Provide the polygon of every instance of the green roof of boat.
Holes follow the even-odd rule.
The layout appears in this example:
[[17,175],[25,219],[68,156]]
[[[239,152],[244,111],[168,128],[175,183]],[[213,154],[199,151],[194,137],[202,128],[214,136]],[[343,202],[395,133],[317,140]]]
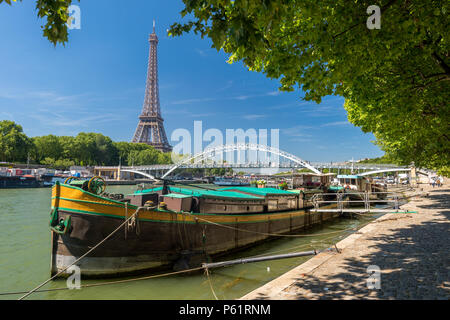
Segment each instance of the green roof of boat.
[[261,197],[244,194],[237,192],[228,191],[222,190],[203,190],[195,189],[197,190],[192,189],[173,187],[169,187],[170,192],[176,192],[194,196],[199,197],[217,198],[215,197],[229,198],[247,200],[251,199],[256,200],[261,200]]
[[292,192],[287,191],[279,189],[268,187],[264,188],[246,187],[228,187],[219,189],[221,191],[234,190],[259,195],[263,195],[263,196],[272,194],[283,195],[292,195]]
[[[232,198],[238,200],[262,200],[262,197],[245,194],[237,192],[228,191],[222,190],[210,190],[200,189],[182,188],[178,187],[168,186],[168,190],[171,193],[177,193],[186,195],[191,196],[209,198],[218,198],[216,197],[225,198]],[[161,187],[154,188],[136,191],[133,195],[151,193],[160,191],[164,188]]]
[[286,191],[297,194],[304,193],[304,191],[303,190],[293,189],[291,190],[286,190]]
[[137,190],[133,193],[129,195],[143,194],[152,193],[159,191],[160,191],[164,188],[162,187],[157,187],[153,188],[140,190]]
[[170,194],[165,194],[164,197],[179,198],[190,198],[193,196],[189,195],[182,194],[172,193],[168,193]]

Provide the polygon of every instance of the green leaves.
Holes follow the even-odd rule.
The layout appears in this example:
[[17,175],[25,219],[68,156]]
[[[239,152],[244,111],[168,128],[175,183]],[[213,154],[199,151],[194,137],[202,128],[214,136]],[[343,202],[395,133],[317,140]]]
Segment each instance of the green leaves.
[[[4,0],[0,0],[0,4],[4,1],[8,4],[11,5],[11,0]],[[12,0],[14,2],[16,2],[16,0]]]
[[43,35],[51,42],[56,46],[57,43],[65,44],[68,40],[68,29],[66,24],[68,20],[69,16],[68,9],[71,4],[72,0],[36,0],[36,8],[38,12],[38,17],[42,18],[46,18],[46,24],[42,27],[43,31]]
[[[36,8],[38,17],[46,20],[45,24],[42,27],[43,31],[43,35],[55,46],[59,43],[64,45],[68,40],[68,29],[66,23],[68,22],[69,16],[68,9],[72,2],[72,0],[36,0]],[[16,3],[16,0],[0,0],[0,5],[3,1],[10,5],[11,5],[12,1]]]
[[12,121],[4,120],[0,122],[0,161],[8,162],[11,161],[26,161],[28,154],[32,147],[32,141],[24,134],[21,126],[16,124]]
[[127,142],[114,142],[108,137],[98,133],[89,133],[81,132],[76,137],[68,136],[60,136],[50,135],[28,138],[22,131],[22,127],[12,121],[5,120],[0,122],[0,161],[10,161],[23,162],[27,160],[28,153],[33,162],[48,165],[54,168],[60,169],[64,169],[74,165],[118,165],[120,160],[123,165],[167,164],[172,162],[170,153],[163,153],[146,144],[139,144]]
[[176,29],[168,31],[177,36],[190,31],[199,32],[212,40],[214,47],[229,54],[228,63],[242,61],[250,70],[264,73],[268,77],[280,80],[280,90],[292,91],[298,87],[304,91],[304,99],[319,102],[326,95],[340,95],[346,98],[345,106],[350,121],[366,132],[373,132],[380,147],[395,158],[404,163],[415,161],[416,165],[435,167],[450,165],[449,128],[450,73],[449,44],[449,2],[442,0],[421,0],[379,1],[382,22],[380,30],[369,30],[366,25],[368,16],[366,9],[374,2],[361,0],[350,2],[343,0],[283,0],[263,1],[259,0],[233,1],[204,0],[200,1],[185,1],[184,15],[190,14],[193,18],[185,24],[175,24]]
[[170,153],[163,153],[157,150],[152,146],[146,144],[140,143],[118,142],[114,142],[114,146],[117,150],[122,160],[122,165],[140,165],[163,164],[172,163]]

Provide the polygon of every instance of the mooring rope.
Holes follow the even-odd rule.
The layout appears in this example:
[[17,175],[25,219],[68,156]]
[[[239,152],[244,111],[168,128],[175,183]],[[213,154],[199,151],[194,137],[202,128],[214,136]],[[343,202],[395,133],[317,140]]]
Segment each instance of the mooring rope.
[[[206,267],[201,266],[195,268],[167,273],[157,275],[153,275],[129,279],[118,280],[116,281],[103,282],[91,284],[81,285],[80,288],[85,288],[124,283],[157,278],[192,272],[198,271],[205,268],[205,273],[208,278],[209,283],[214,297],[218,300],[211,282],[209,271]],[[35,292],[41,293],[42,292],[50,292],[55,291],[70,290],[66,285],[66,287],[37,290],[71,266],[71,265],[65,269],[61,271],[57,274],[31,291],[26,291],[10,292],[0,293],[0,296],[10,295],[27,294],[20,298],[20,300],[31,294]],[[311,246],[311,242],[300,245],[259,255],[251,256],[254,257],[260,257],[270,255],[281,252]],[[79,261],[97,247],[104,241],[119,229],[124,224],[129,221],[127,219],[124,223],[115,230],[106,238],[77,260]],[[357,229],[357,227],[341,230],[337,231],[340,232]],[[321,241],[325,241],[335,237],[334,236],[321,239]],[[374,221],[372,220],[368,221],[370,222],[358,227],[361,228],[370,223]],[[138,210],[134,213],[137,214]],[[72,265],[76,263],[76,260]],[[128,218],[130,219],[133,215]]]
[[346,231],[355,230],[356,227],[354,227],[337,231],[323,233],[315,234],[289,234],[269,233],[261,232],[242,229],[217,223],[204,219],[200,218],[196,216],[195,218],[199,220],[201,220],[214,225],[234,230],[245,232],[258,234],[270,236],[289,237],[310,237],[324,235],[333,234],[342,232]]
[[[287,250],[288,254],[290,250],[297,249],[301,248],[312,247],[312,241],[311,241],[308,243],[304,244],[287,248],[279,250],[273,251],[268,252],[263,254],[257,255],[251,257],[249,258],[260,257],[269,256],[275,254],[275,253],[286,252]],[[337,237],[335,236],[330,236],[332,237],[327,237],[323,239],[320,239],[321,242]],[[336,244],[331,244],[329,245],[333,246]],[[364,226],[363,224],[362,228]]]
[[209,269],[206,267],[204,267],[205,271],[205,273],[207,277],[211,291],[213,295],[216,300],[219,300],[213,288],[212,283],[210,278]]
[[[117,284],[131,282],[156,278],[192,272],[198,271],[206,268],[202,267],[194,268],[166,273],[135,278],[104,282],[82,285],[80,285],[80,288],[85,288],[94,287]],[[311,241],[309,243],[291,247],[280,250],[274,251],[259,255],[251,256],[252,257],[258,257],[271,255],[275,253],[283,252],[304,247],[311,247]],[[47,289],[37,290],[36,289],[35,293],[49,292],[55,291],[70,290],[67,286],[65,287]],[[0,296],[13,295],[24,294],[30,291],[18,291],[16,292],[8,292],[0,293]],[[321,241],[325,241],[335,237],[334,236],[321,239]],[[212,287],[212,291],[214,290]],[[206,269],[205,272],[206,275]]]
[[[80,288],[85,288],[116,284],[123,283],[131,282],[156,278],[175,275],[185,273],[197,271],[204,269],[203,266],[199,267],[167,273],[147,276],[136,278],[119,280],[115,281],[103,282],[96,283],[83,285],[80,285]],[[37,290],[33,292],[43,292],[47,292],[65,290],[71,290],[67,286],[65,287],[56,288]],[[30,291],[21,291],[19,292],[12,292],[0,293],[0,295],[11,295],[24,294]]]
[[396,214],[404,214],[415,213],[419,213],[416,211],[404,211],[402,212],[394,212],[378,213],[361,213],[353,212],[351,213],[356,215],[363,216],[373,216],[377,214],[382,214],[382,215],[390,213],[389,214],[395,213]]
[[[204,269],[208,269],[202,266],[200,267],[193,268],[189,269],[156,275],[154,275],[141,277],[114,281],[96,283],[92,284],[81,285],[80,288],[98,287],[99,286],[110,285],[124,283],[137,281],[174,275],[191,272],[198,271]],[[33,292],[29,291],[25,291],[11,292],[0,293],[0,296],[10,295],[14,295],[38,292],[36,293],[57,291],[65,290],[69,290],[69,287],[54,288],[48,289],[38,290],[38,288],[43,286],[45,283],[32,290]],[[272,252],[266,253],[262,255],[256,255],[251,257],[258,257],[262,256],[271,255],[275,253],[297,249],[303,247],[311,246],[311,242],[307,244],[304,244]],[[212,286],[209,271],[209,269],[207,273],[205,270],[205,274],[206,274],[210,283],[211,289],[216,299],[218,300],[217,295],[216,295]],[[322,241],[330,239],[335,236],[322,239]],[[54,279],[58,274],[53,277]],[[19,298],[22,299],[26,296]],[[64,271],[64,270],[59,273]]]
[[[77,263],[102,244],[133,218],[135,218],[139,211],[145,208],[140,207],[128,218],[127,207],[125,203],[125,214],[126,218],[124,222],[121,224],[113,231],[96,245],[81,256],[68,266],[30,291],[27,291],[26,294],[19,298],[18,300],[22,300],[28,296],[35,292],[45,292],[69,289],[67,287],[63,288],[55,288],[53,289],[37,290],[64,272],[69,268]],[[317,234],[312,234],[308,235],[302,234],[281,234],[267,233],[248,230],[238,228],[216,223],[208,220],[197,217],[194,218],[201,220],[214,225],[239,231],[259,234],[271,236],[292,237],[299,237],[316,236],[340,233],[353,230],[354,231],[358,229],[358,227],[354,227],[336,231]],[[145,277],[108,282],[84,285],[80,286],[85,288],[90,287],[136,281],[154,278],[195,271],[201,269],[205,269],[206,274],[210,283],[210,287],[217,301],[218,300],[211,283],[209,276],[209,270],[205,267],[199,267],[195,268],[168,273],[160,275],[149,276]],[[7,295],[22,294],[26,292],[9,292],[5,293],[0,293],[0,295]],[[384,220],[397,220],[398,218],[386,219]],[[361,228],[373,221],[369,221],[368,223],[362,226],[358,226]],[[309,244],[296,247],[308,246]],[[260,255],[263,256],[268,254]],[[289,249],[284,249],[283,251]]]
[[144,209],[143,207],[139,207],[137,210],[113,231],[96,245],[89,250],[88,251],[62,270],[57,273],[53,276],[42,283],[35,288],[28,292],[23,296],[17,300],[21,300],[25,298],[30,295],[43,286],[64,272],[69,268],[77,263],[102,244],[114,234],[132,218],[142,209]]
[[[268,256],[275,254],[273,253],[278,253],[295,249],[306,247],[312,247],[312,240],[308,243],[297,246],[287,248],[262,254],[249,257],[247,258],[252,258]],[[374,218],[365,223],[356,227],[350,228],[353,229],[360,229],[364,227],[373,222],[374,222]],[[336,252],[340,253],[340,250],[336,247],[336,243],[333,243],[326,247],[330,248],[334,247],[336,248]],[[337,236],[332,236],[319,240],[321,241],[325,241],[336,237]],[[346,231],[350,229],[342,229],[344,230],[339,230],[342,231]]]
[[[126,201],[124,205],[125,213],[125,221],[128,221],[128,206]],[[127,240],[127,236],[128,228],[129,227],[128,222],[127,224],[124,228],[124,239]]]

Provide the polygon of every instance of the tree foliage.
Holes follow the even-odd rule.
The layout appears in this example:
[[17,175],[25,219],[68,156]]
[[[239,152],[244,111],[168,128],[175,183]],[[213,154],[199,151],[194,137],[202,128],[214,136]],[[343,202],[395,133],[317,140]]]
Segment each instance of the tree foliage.
[[205,175],[210,176],[228,176],[233,175],[233,169],[231,168],[212,168],[208,169],[205,169]]
[[75,165],[75,162],[72,160],[64,159],[60,159],[56,160],[52,158],[48,157],[45,158],[45,159],[41,161],[41,164],[48,166],[55,169],[64,170],[69,168],[74,165]]
[[33,145],[31,140],[24,134],[21,126],[12,121],[4,120],[0,122],[0,160],[4,162],[9,161],[26,161],[29,153]]
[[33,158],[39,162],[42,162],[46,158],[57,159],[62,157],[63,151],[63,147],[61,144],[62,140],[58,137],[53,135],[46,135],[48,136],[35,137],[31,138],[34,144],[34,153]]
[[359,164],[400,164],[395,161],[395,160],[391,158],[387,155],[384,155],[384,156],[376,158],[371,158],[358,161]]
[[[189,17],[188,22],[172,24],[168,35],[176,36],[192,31],[212,40],[212,47],[230,54],[228,62],[242,61],[250,70],[264,73],[268,78],[280,79],[280,90],[292,91],[296,88],[304,90],[304,99],[319,102],[325,95],[340,95],[344,97],[349,121],[358,126],[365,132],[373,132],[381,149],[401,163],[408,164],[413,160],[416,165],[439,168],[450,164],[449,129],[450,72],[449,49],[449,2],[444,0],[385,0],[381,1],[313,0],[183,0],[185,7],[181,12],[181,17]],[[367,8],[375,3],[381,8],[381,29],[369,29],[366,24],[368,19]]]
[[[46,20],[45,24],[42,26],[43,32],[43,36],[56,46],[57,43],[65,44],[68,40],[68,29],[66,24],[69,18],[69,14],[68,9],[72,2],[72,0],[36,0],[36,8],[38,17]],[[10,6],[12,2],[16,2],[16,0],[0,0],[0,4],[5,1]]]
[[32,162],[45,165],[59,169],[65,169],[73,165],[118,165],[119,161],[123,165],[140,165],[163,164],[171,163],[171,154],[161,152],[146,144],[139,144],[128,142],[114,142],[110,138],[99,133],[89,133],[81,132],[76,137],[68,136],[60,136],[50,135],[28,138],[23,132],[22,127],[12,121],[5,120],[0,122],[0,161],[18,162],[22,162],[26,161],[29,154]]

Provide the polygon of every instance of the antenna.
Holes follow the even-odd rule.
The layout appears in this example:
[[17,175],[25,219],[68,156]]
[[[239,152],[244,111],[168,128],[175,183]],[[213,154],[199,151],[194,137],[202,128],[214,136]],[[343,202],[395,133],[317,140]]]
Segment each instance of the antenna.
[[352,161],[351,174],[354,174],[354,159],[352,156]]
[[153,33],[155,33],[155,20],[153,20]]

